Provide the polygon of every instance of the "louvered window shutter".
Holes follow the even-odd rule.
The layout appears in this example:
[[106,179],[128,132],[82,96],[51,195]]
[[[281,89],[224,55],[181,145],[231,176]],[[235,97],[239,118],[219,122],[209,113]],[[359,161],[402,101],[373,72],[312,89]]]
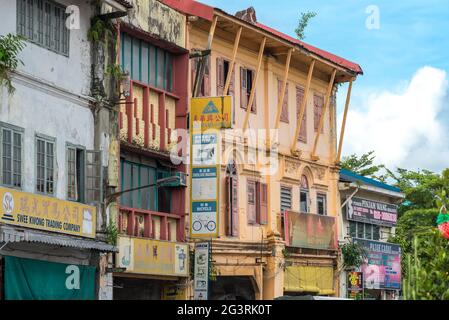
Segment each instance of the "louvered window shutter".
[[203,80],[204,91],[203,93],[205,97],[207,97],[211,96],[211,84],[210,69],[210,65],[211,59],[207,59],[208,63],[206,66],[204,75]]
[[[305,106],[305,108],[301,124],[300,132],[299,135],[298,140],[307,143],[307,121],[306,123],[307,115],[307,106]],[[303,103],[304,95],[304,89],[300,87],[296,87],[296,96],[297,110],[297,114],[296,119],[298,119],[300,111],[301,105]]]
[[268,201],[267,184],[261,183],[260,182],[259,193],[259,199],[258,203],[260,203],[260,209],[259,216],[260,214],[260,219],[259,223],[262,225],[266,225],[268,222]]
[[233,102],[232,106],[233,110],[232,119],[234,125],[235,123],[235,64],[232,71],[231,81],[230,82],[229,90],[228,94],[232,96],[232,100]]
[[[320,120],[323,110],[323,97],[316,95],[314,95],[314,129],[316,133],[318,130]],[[322,134],[323,132],[323,128],[321,132]]]
[[225,223],[226,233],[227,237],[232,235],[232,181],[231,177],[226,177],[226,183],[225,187],[226,195],[226,200],[225,219]]
[[239,227],[239,221],[238,216],[239,212],[238,201],[238,178],[236,177],[232,177],[231,180],[231,185],[232,205],[232,236],[236,237],[237,235],[238,237]]
[[[288,107],[288,82],[286,88],[284,95],[283,103],[282,105],[280,121],[288,123],[289,122]],[[283,81],[282,82],[279,78],[278,81],[278,97],[280,97],[282,89]]]
[[247,184],[247,216],[248,224],[254,224],[256,221],[256,183],[253,181],[248,181]]
[[216,78],[217,92],[217,96],[219,96],[223,95],[224,91],[225,80],[224,69],[224,62],[223,58],[218,57],[216,60]]
[[251,107],[251,111],[254,113],[258,112],[257,111],[257,88],[256,84],[257,85],[254,81],[255,77],[255,72],[253,69],[251,72],[252,75],[251,80],[252,81],[254,82],[251,85],[251,89],[253,85],[255,88],[255,92],[253,102]]
[[198,61],[197,58],[193,58],[195,59],[191,59],[191,84],[192,96],[194,93],[194,89],[196,74],[196,70]]
[[247,74],[246,69],[245,69],[241,67],[240,70],[240,84],[241,82],[240,89],[240,102],[241,108],[245,109],[246,111],[248,101],[247,100]]

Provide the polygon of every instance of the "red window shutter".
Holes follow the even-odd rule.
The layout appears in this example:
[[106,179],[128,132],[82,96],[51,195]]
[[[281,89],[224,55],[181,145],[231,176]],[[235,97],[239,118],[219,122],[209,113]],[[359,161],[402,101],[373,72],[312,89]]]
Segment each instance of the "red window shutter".
[[216,78],[217,92],[217,96],[219,96],[223,95],[225,82],[224,67],[224,62],[223,58],[220,58],[220,57],[216,59]]
[[[306,105],[304,112],[301,124],[300,132],[299,135],[298,140],[307,143],[307,125],[306,121],[307,113],[307,107]],[[298,119],[300,111],[301,105],[303,103],[304,95],[304,89],[300,87],[296,87],[296,96],[297,110],[297,114],[296,119]]]
[[237,237],[239,232],[239,216],[238,195],[238,179],[235,175],[235,177],[232,177],[231,181],[232,181],[231,185],[232,201],[232,236]]
[[[194,88],[196,73],[196,71],[198,60],[197,58],[193,58],[195,59],[191,59],[191,85],[192,95],[193,93]],[[153,121],[152,122],[153,124]]]
[[232,182],[231,177],[226,177],[225,188],[226,198],[225,219],[225,229],[227,237],[232,235]]
[[247,216],[248,224],[254,224],[256,221],[256,183],[253,181],[247,181]]
[[259,223],[262,225],[266,225],[268,222],[268,201],[267,184],[261,183],[260,182],[259,193],[259,198],[258,203],[260,203],[260,211],[259,216],[260,214],[260,219]]
[[[257,113],[257,95],[256,83],[254,82],[255,76],[255,72],[253,69],[251,72],[252,75],[251,78],[253,82],[251,85],[251,89],[253,86],[256,87],[255,90],[254,88],[255,92],[253,102],[251,108],[251,112],[256,113]],[[248,99],[249,101],[249,98]]]
[[[314,95],[314,129],[316,133],[318,130],[320,120],[323,110],[323,106],[324,102],[323,101],[323,97],[316,95]],[[320,132],[323,133],[323,130]]]
[[230,82],[229,90],[228,94],[232,96],[233,103],[232,105],[233,111],[232,109],[233,116],[232,114],[233,119],[232,120],[234,125],[235,123],[235,64],[232,71],[231,81]]
[[248,101],[247,100],[247,73],[245,68],[241,67],[240,70],[240,83],[241,81],[240,90],[240,107],[246,110]]
[[[289,122],[288,107],[288,82],[286,88],[284,95],[281,113],[280,121],[288,123]],[[280,97],[282,89],[283,81],[282,81],[278,79],[278,97]]]
[[208,63],[206,66],[204,75],[203,80],[203,88],[204,88],[203,92],[203,96],[207,97],[211,96],[211,87],[210,68],[210,59],[207,59]]

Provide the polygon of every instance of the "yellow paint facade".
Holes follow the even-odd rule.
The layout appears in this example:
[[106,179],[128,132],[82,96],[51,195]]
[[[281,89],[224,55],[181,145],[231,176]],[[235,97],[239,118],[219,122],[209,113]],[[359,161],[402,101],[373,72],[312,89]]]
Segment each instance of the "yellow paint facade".
[[[291,293],[296,294],[309,293],[327,295],[336,295],[338,291],[335,270],[337,259],[337,247],[322,250],[311,248],[295,248],[286,246],[281,208],[281,187],[288,187],[291,191],[291,211],[300,212],[300,187],[302,175],[307,178],[309,186],[309,214],[318,216],[318,193],[325,196],[325,208],[327,216],[336,217],[339,211],[338,196],[338,167],[335,160],[337,147],[336,134],[335,98],[336,83],[331,84],[332,93],[328,109],[324,116],[323,128],[314,157],[312,153],[316,135],[315,126],[319,123],[314,106],[317,95],[325,103],[333,68],[322,62],[317,62],[310,86],[305,112],[306,122],[306,142],[297,142],[298,154],[291,151],[297,123],[297,111],[300,105],[297,100],[297,87],[304,89],[307,85],[307,73],[311,59],[297,50],[293,53],[287,78],[288,122],[280,121],[278,135],[278,155],[279,169],[272,175],[263,174],[264,167],[254,156],[268,153],[267,145],[274,145],[268,130],[276,128],[277,108],[279,96],[279,81],[283,80],[286,69],[286,58],[289,47],[274,37],[267,37],[263,58],[257,81],[255,99],[256,111],[249,114],[247,129],[266,130],[258,132],[263,143],[254,149],[247,142],[241,130],[244,126],[246,111],[241,105],[242,68],[250,69],[257,73],[259,47],[262,43],[263,33],[244,21],[221,15],[218,21],[211,47],[209,76],[203,81],[210,81],[210,96],[218,95],[219,64],[220,59],[232,60],[235,36],[239,26],[244,26],[235,61],[233,87],[235,121],[233,132],[227,132],[223,140],[222,166],[220,188],[220,237],[212,241],[213,258],[217,271],[218,278],[225,279],[249,277],[256,299],[271,299]],[[228,236],[226,230],[227,201],[226,186],[226,166],[232,158],[236,162],[238,182],[238,236]],[[252,181],[266,185],[268,198],[267,203],[268,214],[266,224],[249,222],[250,207],[248,189]],[[201,20],[188,23],[188,48],[193,49],[206,49],[211,24]],[[338,232],[338,221],[334,221],[333,236]],[[338,68],[337,75],[340,80],[346,72]],[[212,299],[224,295],[212,290]],[[228,149],[230,140],[235,142],[234,148]],[[222,285],[214,281],[211,288]],[[257,160],[252,162],[247,159]]]

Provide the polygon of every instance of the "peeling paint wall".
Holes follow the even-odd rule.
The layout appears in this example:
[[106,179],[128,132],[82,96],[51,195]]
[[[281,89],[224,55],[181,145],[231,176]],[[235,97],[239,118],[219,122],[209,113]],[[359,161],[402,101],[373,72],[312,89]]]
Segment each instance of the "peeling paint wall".
[[131,13],[129,18],[125,18],[124,20],[133,25],[162,39],[176,44],[181,47],[185,47],[185,35],[186,17],[176,11],[156,0],[134,0],[133,3],[135,10]]
[[[55,138],[55,196],[65,201],[67,197],[66,178],[66,143],[82,146],[87,149],[94,149],[94,119],[87,98],[81,97],[90,94],[90,44],[87,38],[87,31],[90,24],[91,9],[89,4],[84,1],[78,1],[81,15],[80,30],[70,30],[70,48],[69,57],[58,54],[27,41],[26,46],[19,56],[25,64],[18,68],[19,75],[15,75],[13,81],[16,91],[13,96],[8,96],[4,88],[0,89],[0,121],[23,128],[23,170],[22,175],[23,191],[35,193],[36,165],[36,159],[35,134],[41,134]],[[16,33],[16,1],[3,1],[0,16],[2,23],[0,27],[0,34]],[[74,1],[63,0],[60,4],[69,5]]]

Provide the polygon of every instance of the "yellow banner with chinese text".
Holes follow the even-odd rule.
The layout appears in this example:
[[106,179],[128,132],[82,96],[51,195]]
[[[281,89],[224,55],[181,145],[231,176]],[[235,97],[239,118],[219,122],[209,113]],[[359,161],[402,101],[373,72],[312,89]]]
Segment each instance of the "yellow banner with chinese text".
[[126,268],[127,273],[167,276],[176,276],[185,277],[189,275],[189,265],[188,261],[189,255],[189,248],[187,244],[166,241],[138,238],[133,238],[120,236],[118,240],[119,253],[117,255],[117,267]]
[[202,131],[210,129],[221,129],[232,128],[232,96],[223,96],[219,97],[191,98],[191,120],[193,123],[197,122],[201,122],[201,127]]
[[79,203],[66,201],[7,188],[0,187],[0,197],[2,204],[0,211],[0,222],[3,223],[47,231],[79,236],[91,238],[95,238],[96,226],[96,207],[86,205]]

